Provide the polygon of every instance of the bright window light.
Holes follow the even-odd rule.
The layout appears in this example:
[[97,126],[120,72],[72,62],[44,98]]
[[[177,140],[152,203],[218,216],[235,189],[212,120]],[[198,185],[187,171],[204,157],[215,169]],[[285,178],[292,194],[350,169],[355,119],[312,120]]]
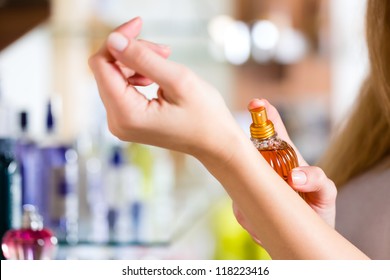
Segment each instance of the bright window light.
[[245,23],[240,21],[237,21],[230,25],[229,25],[225,32],[225,38],[224,51],[226,59],[231,63],[235,65],[240,65],[244,63],[249,59],[250,55],[251,48],[250,33],[249,27]]
[[254,25],[252,31],[252,39],[255,47],[260,49],[263,50],[273,50],[276,46],[278,44],[279,36],[280,36],[279,31],[275,24],[268,20],[260,20],[262,21],[257,21]]

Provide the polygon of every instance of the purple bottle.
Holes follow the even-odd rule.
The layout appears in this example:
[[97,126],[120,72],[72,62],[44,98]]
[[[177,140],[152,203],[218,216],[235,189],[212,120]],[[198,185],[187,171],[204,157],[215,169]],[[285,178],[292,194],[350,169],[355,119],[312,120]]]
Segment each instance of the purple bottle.
[[37,190],[38,180],[38,151],[36,143],[29,137],[28,132],[28,122],[29,124],[28,114],[26,111],[22,111],[19,115],[19,119],[20,133],[16,142],[16,160],[18,164],[20,172],[21,177],[22,195],[22,205],[29,204],[33,205],[39,208],[39,198],[40,194]]
[[40,144],[39,151],[39,162],[38,166],[39,180],[37,186],[39,189],[39,195],[38,208],[43,217],[46,226],[52,230],[60,241],[74,244],[78,242],[78,203],[77,196],[78,176],[77,153],[70,145],[61,143],[55,134],[55,121],[52,112],[51,104],[49,102],[46,120],[46,127],[47,133],[45,141]]

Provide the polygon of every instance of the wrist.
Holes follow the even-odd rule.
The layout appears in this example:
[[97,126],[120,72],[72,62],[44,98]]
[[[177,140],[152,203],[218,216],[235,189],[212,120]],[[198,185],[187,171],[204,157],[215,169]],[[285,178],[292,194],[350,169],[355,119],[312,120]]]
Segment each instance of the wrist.
[[[253,145],[242,130],[237,125],[237,128],[229,130],[229,132],[225,131],[222,136],[222,134],[214,136],[212,140],[208,140],[204,138],[198,142],[197,143],[195,148],[189,153],[196,158],[204,165],[208,168],[212,168],[217,167],[226,168],[236,157],[235,153],[239,153],[245,148],[253,148]],[[202,143],[203,139],[208,143]]]

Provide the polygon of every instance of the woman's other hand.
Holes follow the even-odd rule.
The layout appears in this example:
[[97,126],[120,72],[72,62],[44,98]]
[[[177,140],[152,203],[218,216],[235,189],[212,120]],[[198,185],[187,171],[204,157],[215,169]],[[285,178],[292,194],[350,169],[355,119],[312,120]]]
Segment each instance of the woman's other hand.
[[314,166],[299,166],[301,167],[294,168],[290,174],[288,180],[288,184],[296,191],[303,194],[304,199],[309,206],[328,224],[333,227],[335,226],[336,204],[337,189],[333,181],[329,179],[321,168]]
[[[264,99],[252,99],[248,105],[248,109],[251,109],[259,107],[266,107],[268,118],[273,122],[279,137],[286,141],[293,147],[297,154],[299,163],[299,167],[293,169],[288,178],[288,184],[296,191],[302,193],[306,202],[326,223],[332,227],[335,227],[335,217],[336,211],[335,206],[336,202],[337,190],[335,185],[319,167],[309,166],[291,140],[280,116],[276,108]],[[235,203],[233,203],[233,211],[238,222],[251,234],[256,242],[260,243],[260,238],[254,235],[254,232],[242,213]]]

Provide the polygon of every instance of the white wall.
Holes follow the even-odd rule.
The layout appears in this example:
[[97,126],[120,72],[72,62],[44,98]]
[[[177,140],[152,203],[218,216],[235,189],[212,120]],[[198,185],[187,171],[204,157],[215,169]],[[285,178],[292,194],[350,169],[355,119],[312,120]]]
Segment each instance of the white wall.
[[331,105],[331,119],[333,124],[339,123],[347,113],[359,91],[359,89],[368,69],[368,59],[365,41],[365,31],[364,27],[365,19],[366,0],[332,0],[328,2],[330,6],[331,25],[330,29],[331,39],[331,60],[332,82]]
[[[30,112],[32,133],[38,133],[43,127],[45,109],[45,105],[50,92],[50,86],[51,74],[50,70],[51,58],[51,51],[50,36],[47,27],[39,26],[16,42],[0,52],[0,89],[2,94],[0,102],[7,106],[11,107],[12,111],[26,110]],[[15,129],[15,124],[10,125]]]

